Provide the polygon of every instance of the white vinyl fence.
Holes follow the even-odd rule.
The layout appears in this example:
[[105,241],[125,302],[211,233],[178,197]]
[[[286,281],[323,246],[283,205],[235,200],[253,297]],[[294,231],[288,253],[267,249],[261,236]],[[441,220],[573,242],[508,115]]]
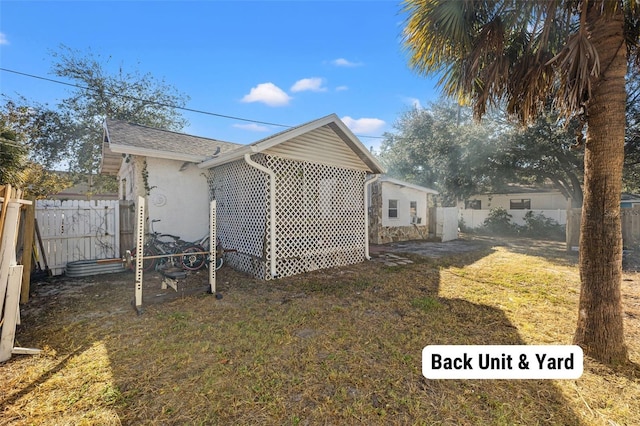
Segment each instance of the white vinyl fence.
[[[115,200],[71,200],[67,201],[53,200],[38,200],[36,204],[36,219],[47,263],[54,276],[62,274],[67,263],[78,260],[101,259],[120,257],[119,242],[119,202]],[[45,265],[39,244],[37,245],[38,259],[43,269]]]
[[443,242],[454,240],[458,238],[458,220],[457,213],[458,209],[455,207],[436,207],[436,236],[441,238],[442,243]]
[[[459,218],[464,221],[464,226],[468,228],[476,228],[482,225],[489,215],[490,210],[486,209],[481,210],[471,209],[459,209]],[[534,215],[541,214],[548,218],[555,220],[559,224],[564,226],[567,222],[567,211],[563,209],[557,209],[555,210],[532,210]],[[506,210],[512,216],[511,221],[512,224],[525,225],[524,215],[531,210]]]

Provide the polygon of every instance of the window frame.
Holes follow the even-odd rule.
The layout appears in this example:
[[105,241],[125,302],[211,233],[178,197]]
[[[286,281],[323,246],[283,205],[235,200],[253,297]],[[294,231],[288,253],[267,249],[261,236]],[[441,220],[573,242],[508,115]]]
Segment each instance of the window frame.
[[[398,204],[399,204],[397,199],[389,199],[387,205],[387,210],[388,218],[391,219],[398,219]],[[395,203],[395,207],[392,207],[392,202]],[[392,216],[392,212],[393,210],[394,214]]]
[[466,200],[465,203],[465,209],[477,210],[481,210],[482,208],[482,201],[478,199],[472,199],[470,200]]
[[531,200],[530,198],[528,199],[510,199],[510,210],[531,210]]

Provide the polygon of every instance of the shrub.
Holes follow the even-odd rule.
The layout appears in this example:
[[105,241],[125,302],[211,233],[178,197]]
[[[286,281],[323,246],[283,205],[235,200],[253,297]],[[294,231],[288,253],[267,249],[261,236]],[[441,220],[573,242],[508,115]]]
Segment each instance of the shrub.
[[511,222],[512,215],[507,212],[507,210],[501,207],[497,207],[490,210],[489,214],[483,223],[482,230],[494,234],[511,235],[517,233],[517,227],[513,224]]
[[525,225],[520,227],[520,233],[530,237],[542,237],[563,240],[565,237],[565,227],[559,224],[553,219],[547,217],[540,213],[536,214],[532,211],[528,211],[524,217]]

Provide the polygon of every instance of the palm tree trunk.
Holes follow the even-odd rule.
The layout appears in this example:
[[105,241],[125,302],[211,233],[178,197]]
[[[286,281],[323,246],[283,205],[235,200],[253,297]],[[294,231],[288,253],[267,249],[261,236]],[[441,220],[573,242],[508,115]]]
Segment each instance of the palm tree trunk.
[[624,153],[625,113],[625,77],[627,60],[623,32],[623,16],[619,9],[613,17],[601,18],[596,10],[592,11],[587,16],[588,27],[592,35],[591,41],[599,54],[601,73],[594,85],[592,96],[588,103],[587,132],[584,162],[584,195],[580,237],[580,267],[581,287],[578,319],[574,342],[582,347],[586,355],[606,363],[621,363],[627,360],[627,352],[624,341],[621,298],[622,256],[622,243],[620,207]]

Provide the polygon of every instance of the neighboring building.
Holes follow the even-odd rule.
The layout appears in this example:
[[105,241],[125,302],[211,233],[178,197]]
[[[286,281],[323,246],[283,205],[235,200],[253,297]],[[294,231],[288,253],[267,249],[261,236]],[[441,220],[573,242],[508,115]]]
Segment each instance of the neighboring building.
[[634,194],[623,193],[621,197],[621,208],[633,208],[639,206],[640,206],[640,195]]
[[495,208],[503,208],[507,210],[548,210],[565,209],[570,208],[570,202],[560,191],[520,187],[516,187],[511,190],[499,193],[485,194],[478,194],[471,196],[463,202],[458,202],[458,207],[463,209],[488,210]]
[[186,239],[196,239],[208,231],[208,200],[217,200],[217,231],[222,244],[238,251],[228,253],[227,261],[233,267],[263,279],[287,276],[313,270],[360,262],[368,258],[367,225],[367,211],[365,207],[365,193],[369,175],[382,173],[383,169],[371,154],[336,115],[333,114],[268,137],[249,145],[241,145],[160,130],[112,120],[106,120],[103,153],[103,171],[112,173],[117,172],[121,183],[121,198],[132,200],[139,195],[148,195],[149,218],[162,220],[154,226],[155,230],[179,235]]
[[369,195],[369,240],[376,245],[391,242],[413,240],[424,240],[430,238],[429,229],[430,220],[429,213],[429,206],[433,204],[429,199],[438,193],[434,190],[385,176],[381,177],[371,185]]
[[549,189],[532,188],[519,186],[515,186],[499,193],[485,194],[478,194],[471,196],[466,200],[458,202],[459,218],[466,228],[475,228],[481,226],[489,215],[491,210],[497,208],[503,208],[512,216],[511,222],[518,225],[525,225],[525,214],[530,211],[537,215],[541,214],[563,225],[567,223],[567,212],[572,203],[560,191]]

